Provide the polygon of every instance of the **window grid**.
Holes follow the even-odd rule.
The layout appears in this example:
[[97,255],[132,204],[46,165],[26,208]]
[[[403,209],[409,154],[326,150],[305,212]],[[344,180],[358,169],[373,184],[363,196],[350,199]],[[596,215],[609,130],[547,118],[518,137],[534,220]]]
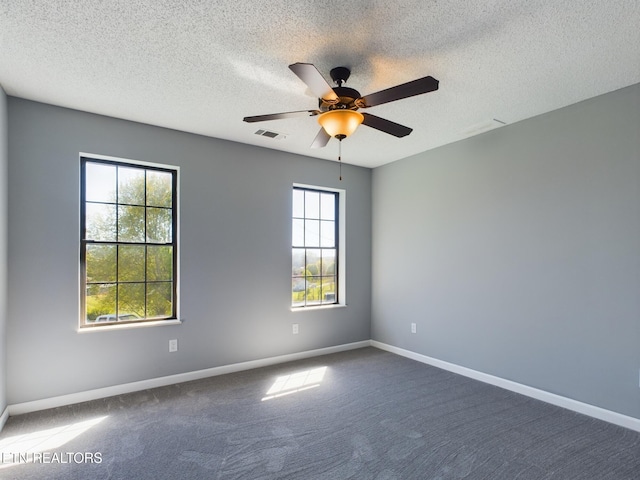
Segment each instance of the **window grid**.
[[[95,326],[115,321],[128,323],[141,321],[173,319],[177,318],[177,171],[172,169],[107,160],[102,160],[82,157],[81,162],[81,307],[82,314],[81,326]],[[113,201],[102,199],[88,199],[87,184],[87,165],[112,167],[115,174],[113,185]],[[113,224],[110,234],[116,238],[89,238],[87,227],[89,214],[87,206],[112,207]],[[142,200],[126,201],[122,199],[120,176],[122,168],[142,175]],[[170,176],[170,185],[165,185],[169,198],[164,205],[150,201],[150,172]],[[123,273],[128,263],[124,258],[127,247],[140,247],[142,263],[137,279],[125,279]],[[114,307],[97,314],[95,308],[88,312],[90,292],[108,292],[104,296],[113,298],[109,303]],[[142,217],[140,224],[129,229],[139,238],[130,239],[132,232],[124,233],[124,219],[127,215],[123,208],[141,209]],[[126,288],[133,290],[136,285],[141,287],[135,313],[121,308]],[[88,254],[92,249],[102,247],[113,250],[114,258],[111,262],[89,259]],[[113,273],[94,280],[88,278],[88,261],[92,266],[113,267]],[[164,212],[164,223],[161,215],[154,236],[149,227],[151,221],[149,211]],[[156,275],[165,275],[161,278],[150,276],[150,258],[155,251]],[[161,311],[150,311],[149,306],[154,300],[165,307]],[[170,265],[162,274],[162,259]],[[166,234],[161,233],[166,228]]]
[[332,304],[338,303],[338,211],[339,205],[337,192],[301,187],[293,187],[292,235],[292,307],[299,307]]

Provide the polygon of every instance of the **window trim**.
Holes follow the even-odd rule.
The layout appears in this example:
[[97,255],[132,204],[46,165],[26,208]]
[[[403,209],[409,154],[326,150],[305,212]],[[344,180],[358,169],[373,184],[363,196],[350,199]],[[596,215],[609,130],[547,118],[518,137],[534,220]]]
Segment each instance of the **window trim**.
[[[337,302],[329,304],[320,304],[296,306],[290,305],[290,310],[293,312],[310,311],[322,309],[329,309],[343,307],[347,307],[346,276],[346,190],[337,188],[300,183],[293,183],[290,193],[289,225],[292,229],[293,194],[293,189],[297,188],[322,192],[328,192],[337,193],[338,204],[337,207],[338,220],[336,225],[337,231],[337,247],[338,253],[337,263],[338,267],[337,278]],[[292,239],[292,231],[290,231],[289,239]],[[292,258],[290,254],[290,262]]]
[[[78,332],[113,330],[117,329],[171,325],[182,323],[180,319],[180,279],[179,270],[180,266],[179,189],[180,167],[172,165],[80,152],[79,157],[80,161],[79,178],[80,193],[79,226],[79,291],[80,295]],[[98,324],[86,323],[86,246],[92,244],[85,239],[86,231],[86,166],[87,162],[99,163],[108,165],[137,167],[141,169],[168,172],[172,174],[172,242],[165,245],[172,245],[174,250],[173,259],[173,282],[172,290],[173,300],[171,316],[164,318],[148,318],[131,321],[105,322]],[[125,242],[107,242],[118,245]],[[141,245],[156,245],[145,242]]]

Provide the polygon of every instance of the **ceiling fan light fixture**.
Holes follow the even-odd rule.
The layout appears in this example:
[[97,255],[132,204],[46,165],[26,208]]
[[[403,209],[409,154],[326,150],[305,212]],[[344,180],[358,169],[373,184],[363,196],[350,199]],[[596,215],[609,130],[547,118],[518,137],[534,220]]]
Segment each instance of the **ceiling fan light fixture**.
[[318,132],[310,148],[323,148],[332,137],[341,141],[352,134],[360,124],[399,138],[409,135],[413,129],[368,113],[361,114],[356,111],[438,90],[440,82],[431,76],[421,78],[363,96],[355,89],[343,86],[351,73],[348,67],[337,67],[331,70],[330,74],[337,86],[332,88],[313,64],[299,62],[289,65],[289,69],[301,80],[318,99],[318,108],[313,109],[244,117],[243,121],[250,123],[306,116],[318,116],[318,122],[322,127]]
[[328,135],[342,139],[347,137],[352,134],[363,121],[365,117],[360,113],[354,110],[342,109],[337,109],[323,113],[318,116],[318,123],[321,125]]

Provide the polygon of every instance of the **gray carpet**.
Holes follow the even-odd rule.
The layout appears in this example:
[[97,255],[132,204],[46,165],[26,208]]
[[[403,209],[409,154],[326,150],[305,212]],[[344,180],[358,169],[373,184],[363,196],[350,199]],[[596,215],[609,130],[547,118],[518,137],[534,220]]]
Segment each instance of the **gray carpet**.
[[[373,348],[367,348],[145,391],[10,418],[0,436],[4,446],[18,435],[64,427],[72,430],[100,417],[105,418],[49,452],[48,462],[6,464],[0,466],[0,479],[305,479],[421,479],[460,479],[515,480],[568,479],[636,480],[640,479],[640,434]],[[56,452],[64,463],[51,461]],[[99,454],[100,463],[86,459]]]

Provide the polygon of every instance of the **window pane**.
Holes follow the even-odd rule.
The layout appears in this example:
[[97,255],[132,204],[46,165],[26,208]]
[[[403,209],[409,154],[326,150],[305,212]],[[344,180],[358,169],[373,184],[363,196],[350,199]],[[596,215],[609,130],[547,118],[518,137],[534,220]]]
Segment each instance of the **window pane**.
[[147,281],[171,281],[173,278],[173,246],[149,246],[147,249]]
[[304,245],[308,247],[316,247],[320,246],[320,222],[317,220],[305,220],[305,240]]
[[[116,309],[116,288],[115,284],[92,284],[86,286],[86,295],[85,299],[86,305],[86,315],[85,317],[87,321],[109,321],[107,317],[99,318],[100,316],[115,315]],[[114,316],[111,321],[115,320]]]
[[337,302],[337,219],[338,193],[307,189],[300,187],[294,187],[293,191],[292,214],[292,306],[331,304]]
[[295,249],[295,247],[292,251],[292,276],[305,276],[305,249]]
[[145,239],[145,207],[125,206],[118,206],[118,241],[125,242],[135,242],[144,243]]
[[132,314],[141,318],[145,318],[145,283],[122,283],[118,285],[118,318],[127,317]]
[[335,220],[335,194],[322,193],[320,199],[321,197],[321,205],[320,207],[321,219],[326,220]]
[[148,170],[146,183],[147,187],[147,206],[166,207],[172,207],[172,174],[168,172],[161,172],[152,170]]
[[336,303],[336,277],[322,277],[322,303]]
[[304,246],[304,220],[300,219],[293,219],[292,226],[292,246]]
[[137,246],[133,245],[123,245],[118,248],[119,259],[118,257],[118,281],[123,282],[145,282],[145,246],[143,245]]
[[147,229],[147,242],[152,243],[169,243],[173,240],[171,239],[172,221],[172,212],[170,209],[160,208],[147,208],[147,215],[146,219]]
[[305,286],[306,282],[304,278],[292,278],[292,306],[303,306],[305,302]]
[[118,167],[118,203],[138,205],[145,205],[145,171],[140,168],[136,168]]
[[86,234],[86,240],[103,241],[116,241],[116,205],[87,203],[85,211],[86,218],[85,222]]
[[112,245],[88,245],[86,252],[86,279],[87,283],[107,283],[116,281],[117,247]]
[[293,189],[293,203],[292,207],[293,217],[298,217],[300,218],[304,216],[304,191],[297,189]]
[[176,314],[175,292],[176,234],[173,230],[177,212],[174,200],[177,171],[120,162],[101,161],[82,158],[84,215],[81,219],[83,272],[81,292],[85,310],[82,321],[95,323],[143,320],[149,318],[169,318]]
[[147,284],[147,317],[168,317],[172,315],[172,283],[167,282],[165,283],[151,283]]
[[306,276],[316,276],[321,274],[321,269],[320,267],[321,263],[320,250],[315,250],[309,249],[306,253]]
[[115,203],[116,199],[115,193],[116,191],[116,168],[115,166],[86,162],[85,189],[85,197],[86,201],[90,201],[110,203]]
[[316,219],[320,218],[320,207],[319,200],[320,194],[317,192],[305,191],[305,218],[312,218]]
[[336,275],[336,249],[322,249],[322,270],[321,275]]
[[307,305],[317,304],[321,304],[321,281],[321,277],[317,277],[307,277],[306,301]]
[[321,234],[320,241],[320,246],[325,247],[335,247],[335,222],[331,221],[320,221]]

